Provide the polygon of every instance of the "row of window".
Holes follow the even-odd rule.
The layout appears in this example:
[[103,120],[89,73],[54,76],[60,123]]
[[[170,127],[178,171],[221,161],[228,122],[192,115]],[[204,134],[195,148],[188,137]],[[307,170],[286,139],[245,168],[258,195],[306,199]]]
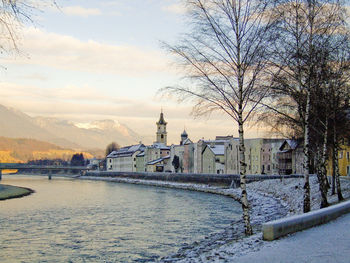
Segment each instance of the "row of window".
[[[346,152],[346,158],[349,162],[350,158],[350,152]],[[343,157],[343,151],[340,151],[339,154],[339,159],[342,159]]]

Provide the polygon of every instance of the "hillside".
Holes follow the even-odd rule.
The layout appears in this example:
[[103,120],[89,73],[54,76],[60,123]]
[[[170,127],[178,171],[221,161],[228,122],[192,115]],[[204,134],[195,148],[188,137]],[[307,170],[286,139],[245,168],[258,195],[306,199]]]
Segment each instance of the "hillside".
[[59,146],[65,148],[80,150],[97,149],[104,150],[109,143],[115,141],[120,145],[126,145],[138,143],[141,137],[127,127],[113,120],[106,120],[92,121],[88,123],[74,123],[70,121],[44,117],[32,117],[18,110],[0,105],[0,136],[12,138],[23,138],[34,139],[51,143]]
[[[47,159],[57,159],[70,160],[73,154],[78,152],[70,149],[65,149],[53,144],[33,139],[26,139],[22,138],[18,139],[2,137],[0,137],[0,162],[26,162],[30,160]],[[87,152],[83,152],[85,158],[93,158],[93,155]]]

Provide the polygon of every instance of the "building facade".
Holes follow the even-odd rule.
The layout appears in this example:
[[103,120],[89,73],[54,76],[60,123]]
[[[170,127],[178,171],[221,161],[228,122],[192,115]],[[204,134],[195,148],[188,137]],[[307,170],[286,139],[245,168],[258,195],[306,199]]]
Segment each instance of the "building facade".
[[[256,139],[245,139],[245,154],[246,170],[246,174],[278,174],[278,161],[277,152],[278,152],[282,142],[285,140],[281,139],[272,139],[258,138]],[[225,143],[225,173],[232,174],[239,174],[240,172],[239,142],[239,138],[233,138]]]
[[137,145],[127,146],[120,149],[121,150],[111,152],[106,158],[106,167],[107,171],[129,172],[136,172],[137,170],[136,160],[136,156],[140,153],[144,151],[145,147],[142,143]]
[[303,149],[302,140],[291,139],[291,140],[287,139],[289,140],[284,140],[284,141],[280,147],[279,151],[277,152],[278,164],[279,174],[303,174],[304,172],[304,156]]

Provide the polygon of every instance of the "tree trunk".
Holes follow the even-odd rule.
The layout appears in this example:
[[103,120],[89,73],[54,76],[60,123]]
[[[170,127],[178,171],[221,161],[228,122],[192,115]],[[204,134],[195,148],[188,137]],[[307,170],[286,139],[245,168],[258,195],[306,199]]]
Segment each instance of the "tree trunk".
[[328,191],[327,184],[328,183],[327,178],[326,162],[327,154],[327,148],[328,128],[328,115],[326,118],[325,129],[325,131],[323,135],[323,144],[321,160],[320,174],[318,174],[319,186],[321,194],[321,208],[323,208],[329,206],[327,198],[327,189]]
[[335,125],[333,125],[333,138],[334,154],[333,159],[334,157],[334,164],[333,168],[334,172],[333,174],[335,178],[334,179],[336,182],[336,187],[337,191],[338,199],[339,202],[344,200],[341,190],[339,174],[339,169],[338,150],[338,143],[336,129]]
[[241,197],[241,201],[243,213],[243,218],[245,225],[245,234],[248,235],[252,235],[253,233],[252,228],[250,223],[249,206],[246,188],[246,170],[245,153],[244,136],[243,125],[242,114],[240,111],[239,122],[239,144],[240,166],[240,179]]
[[309,175],[310,166],[309,168],[310,161],[309,150],[309,126],[310,106],[310,91],[308,88],[307,93],[307,102],[306,107],[305,116],[304,147],[304,197],[303,212],[306,213],[310,211],[310,192]]

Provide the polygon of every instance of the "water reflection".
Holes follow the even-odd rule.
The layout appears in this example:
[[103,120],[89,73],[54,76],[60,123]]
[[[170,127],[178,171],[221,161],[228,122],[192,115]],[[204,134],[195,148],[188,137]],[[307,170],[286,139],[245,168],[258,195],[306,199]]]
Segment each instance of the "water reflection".
[[4,176],[2,183],[28,187],[34,189],[36,193],[27,197],[0,202],[0,254],[1,262],[35,262],[39,261],[72,262],[98,262],[102,261],[113,262],[148,261],[177,251],[184,242],[189,243],[200,239],[212,232],[218,231],[228,226],[231,220],[239,216],[240,206],[231,199],[220,196],[194,192],[134,185],[89,181],[84,181],[54,178],[51,182],[46,177]]

